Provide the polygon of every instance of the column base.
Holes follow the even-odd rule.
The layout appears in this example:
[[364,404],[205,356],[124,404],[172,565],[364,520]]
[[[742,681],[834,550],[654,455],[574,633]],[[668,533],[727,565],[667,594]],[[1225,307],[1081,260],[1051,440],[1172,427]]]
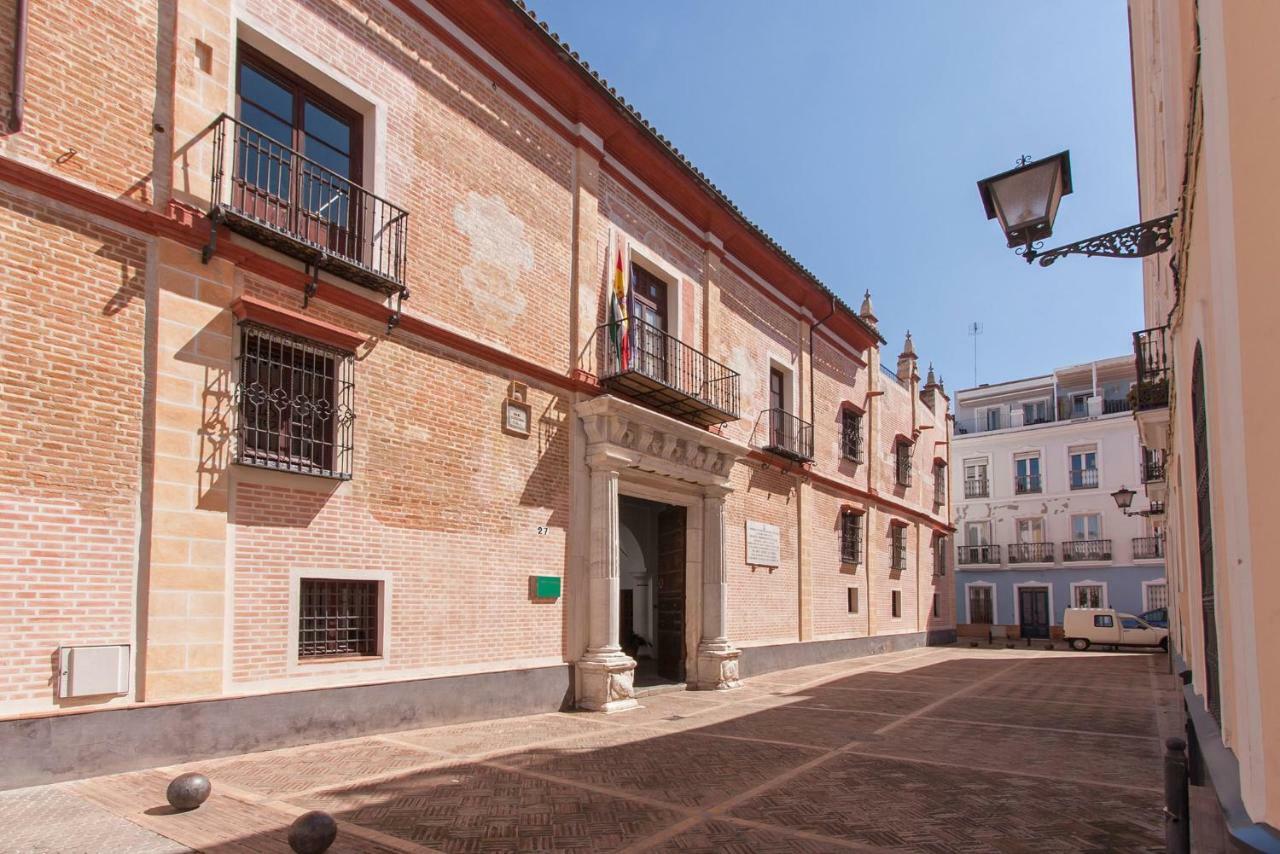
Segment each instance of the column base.
[[739,676],[738,662],[740,651],[725,641],[724,643],[700,645],[697,656],[697,676],[694,686],[695,690],[728,690],[741,687]]
[[576,663],[576,671],[579,697],[576,706],[585,710],[609,713],[619,712],[639,707],[634,695],[633,681],[636,661],[622,652],[606,653],[590,653]]

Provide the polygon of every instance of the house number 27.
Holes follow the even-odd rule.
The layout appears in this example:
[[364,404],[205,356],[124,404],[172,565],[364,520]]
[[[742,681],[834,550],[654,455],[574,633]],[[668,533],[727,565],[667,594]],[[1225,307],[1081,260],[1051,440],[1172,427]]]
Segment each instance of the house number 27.
[[543,536],[548,534],[550,530],[549,526],[538,526],[537,531],[538,535]]

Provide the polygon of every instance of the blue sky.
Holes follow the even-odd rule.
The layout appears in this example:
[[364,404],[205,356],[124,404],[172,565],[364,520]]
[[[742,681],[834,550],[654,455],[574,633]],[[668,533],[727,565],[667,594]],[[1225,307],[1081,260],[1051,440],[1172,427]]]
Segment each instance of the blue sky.
[[975,181],[1011,167],[1020,153],[1039,157],[1070,148],[1075,192],[1062,202],[1051,247],[1138,221],[1127,16],[1124,0],[1074,0],[1069,4],[1031,0],[686,0],[532,0],[533,9],[754,220],[856,308],[865,289],[871,288],[891,364],[909,327],[923,361],[933,360],[952,390],[974,384],[973,343],[966,326],[979,320],[978,381],[995,382],[1131,351],[1131,331],[1142,327],[1141,261],[1069,257],[1048,268],[1029,266],[1005,247],[997,223],[985,220]]

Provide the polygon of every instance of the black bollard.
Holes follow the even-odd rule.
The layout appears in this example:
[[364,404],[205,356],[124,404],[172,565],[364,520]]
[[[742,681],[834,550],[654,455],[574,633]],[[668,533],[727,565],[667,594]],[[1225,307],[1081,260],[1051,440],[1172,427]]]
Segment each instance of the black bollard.
[[1190,854],[1190,828],[1189,813],[1188,768],[1186,753],[1186,744],[1181,738],[1170,738],[1165,741],[1166,751],[1164,759],[1164,780],[1165,798],[1164,821],[1167,854]]

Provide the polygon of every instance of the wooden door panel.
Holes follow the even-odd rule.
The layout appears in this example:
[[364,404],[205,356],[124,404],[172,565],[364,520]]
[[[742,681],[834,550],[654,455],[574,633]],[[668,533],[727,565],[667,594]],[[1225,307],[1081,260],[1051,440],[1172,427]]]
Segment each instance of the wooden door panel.
[[686,510],[682,507],[667,507],[660,512],[658,518],[658,564],[656,600],[657,612],[658,672],[661,677],[677,681],[684,679],[685,579],[685,534]]

